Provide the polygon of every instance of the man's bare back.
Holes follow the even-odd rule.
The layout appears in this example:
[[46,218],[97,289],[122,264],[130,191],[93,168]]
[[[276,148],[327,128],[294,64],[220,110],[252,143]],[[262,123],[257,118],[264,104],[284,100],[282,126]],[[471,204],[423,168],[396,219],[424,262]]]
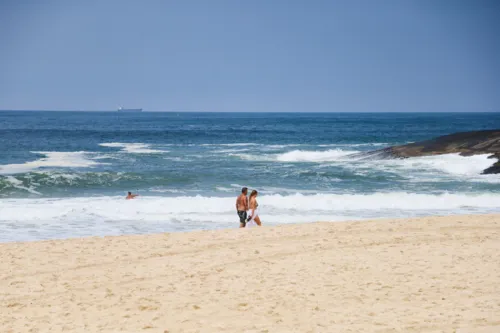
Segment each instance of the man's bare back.
[[246,224],[248,206],[247,189],[245,186],[243,189],[242,187],[242,192],[237,198],[236,203],[236,207],[237,213],[239,217],[240,223],[240,228],[244,228]]
[[238,196],[236,203],[236,207],[238,211],[247,211],[248,209],[248,199],[246,195],[242,193],[240,196]]

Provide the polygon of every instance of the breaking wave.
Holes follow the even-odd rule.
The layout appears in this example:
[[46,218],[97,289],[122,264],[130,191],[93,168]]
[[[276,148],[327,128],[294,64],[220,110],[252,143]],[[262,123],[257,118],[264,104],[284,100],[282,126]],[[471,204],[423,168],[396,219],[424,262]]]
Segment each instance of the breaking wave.
[[[106,197],[47,199],[0,199],[2,210],[0,217],[0,241],[25,240],[100,235],[110,235],[222,228],[233,228],[237,223],[237,217],[234,211],[234,197],[211,197],[199,196],[157,197],[140,197],[133,201],[128,201],[121,197]],[[264,195],[259,199],[262,220],[268,225],[288,223],[320,221],[334,221],[372,218],[420,216],[434,214],[457,214],[499,212],[500,194],[493,193],[489,194],[418,194],[402,192],[367,194],[318,194]]]
[[256,161],[265,161],[288,162],[324,162],[344,160],[350,155],[356,153],[356,151],[349,151],[338,149],[330,149],[332,150],[318,151],[295,150],[287,152],[274,154],[262,154],[240,153],[229,153],[228,155],[245,160]]
[[44,157],[36,160],[18,164],[12,164],[0,165],[0,175],[4,175],[21,173],[25,173],[36,170],[47,168],[87,168],[96,166],[104,163],[96,161],[88,156],[92,153],[81,151],[77,152],[31,152],[35,154],[43,155]]
[[140,143],[125,143],[113,142],[111,143],[104,143],[98,144],[103,147],[117,148],[121,148],[120,152],[126,153],[137,154],[159,154],[169,152],[165,150],[150,149],[152,145],[148,144]]
[[348,151],[337,149],[332,149],[325,151],[308,151],[296,150],[276,155],[276,160],[283,162],[320,162],[337,161],[343,159],[356,152],[357,151]]

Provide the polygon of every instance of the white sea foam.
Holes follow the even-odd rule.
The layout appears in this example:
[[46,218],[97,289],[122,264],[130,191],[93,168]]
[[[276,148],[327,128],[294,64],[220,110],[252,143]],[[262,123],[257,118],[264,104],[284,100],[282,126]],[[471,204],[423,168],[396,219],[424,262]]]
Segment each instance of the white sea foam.
[[263,161],[288,162],[313,162],[317,163],[321,162],[340,161],[345,161],[348,157],[350,155],[358,151],[350,151],[338,149],[329,149],[331,150],[319,151],[315,151],[295,150],[283,153],[275,154],[257,154],[239,153],[227,154],[230,156],[237,157],[244,160]]
[[158,188],[153,188],[149,189],[150,192],[163,193],[184,193],[185,191],[180,190],[176,189]]
[[215,151],[220,153],[225,152],[237,152],[255,150],[260,151],[264,151],[268,150],[270,151],[284,149],[292,147],[309,146],[311,145],[297,144],[270,144],[244,143],[237,143],[233,144],[203,144],[200,146],[210,147],[223,148],[227,149],[220,149]]
[[18,164],[14,164],[0,165],[0,174],[9,174],[24,173],[43,168],[86,168],[95,166],[101,164],[106,164],[104,163],[100,163],[95,161],[90,157],[88,152],[79,151],[81,152],[31,152],[46,156],[37,160]]
[[227,143],[225,144],[201,144],[201,146],[225,146],[229,147],[248,146],[258,146],[261,144],[255,143]]
[[500,176],[496,175],[481,175],[481,172],[490,166],[494,163],[494,159],[488,159],[488,155],[461,156],[458,154],[450,154],[402,159],[363,160],[360,156],[355,155],[361,151],[344,149],[330,149],[328,150],[292,150],[287,152],[272,154],[271,153],[243,152],[233,152],[227,151],[227,156],[239,158],[243,160],[253,161],[274,162],[305,162],[318,163],[324,167],[337,166],[346,168],[358,174],[365,174],[371,171],[382,171],[399,174],[406,178],[431,178],[435,181],[442,181],[442,177],[452,177],[463,180],[468,180],[482,182],[489,182],[496,183],[500,182]]
[[285,144],[279,145],[275,144],[273,145],[264,145],[260,147],[259,146],[260,150],[268,150],[272,151],[275,150],[279,150],[294,147],[308,146],[309,145],[297,144]]
[[415,210],[431,211],[436,210],[455,210],[479,208],[485,208],[500,209],[497,202],[500,198],[500,194],[451,194],[447,193],[439,194],[421,194],[401,192],[391,192],[387,193],[361,194],[327,194],[305,195],[299,193],[287,196],[277,195],[265,196],[265,203],[272,206],[287,209],[305,211],[359,211],[406,210],[410,211]]
[[213,153],[222,154],[236,153],[240,153],[252,150],[248,148],[234,148],[232,149],[222,149],[213,151]]
[[221,186],[216,186],[216,190],[221,192],[234,193],[234,188],[230,188]]
[[[464,181],[472,181],[496,183],[500,182],[500,175],[481,175],[482,171],[489,167],[494,163],[494,159],[488,159],[488,155],[461,156],[458,154],[446,154],[442,155],[419,157],[415,157],[404,159],[364,160],[359,160],[354,163],[346,163],[343,166],[358,174],[365,174],[366,172],[381,171],[398,174],[406,178],[418,181],[424,180],[434,182],[442,181],[447,178],[452,178]],[[330,166],[325,163],[325,167]]]
[[[145,196],[129,202],[122,197],[105,197],[50,199],[0,199],[2,210],[0,217],[0,241],[24,240],[99,235],[193,230],[200,229],[233,228],[237,226],[237,217],[234,211],[234,197],[179,196],[175,197],[149,197]],[[259,199],[262,221],[268,225],[296,222],[310,222],[318,220],[332,221],[359,218],[400,217],[434,214],[454,214],[500,212],[500,193],[480,194],[420,194],[401,192],[367,194],[340,194],[324,193],[312,195],[297,194],[289,195],[262,195]]]
[[494,163],[494,160],[488,158],[489,155],[477,155],[465,157],[458,154],[448,154],[444,155],[420,157],[401,160],[403,168],[416,169],[424,169],[431,168],[445,173],[457,175],[475,175],[479,174]]
[[111,143],[102,143],[98,145],[105,147],[117,148],[121,148],[120,152],[126,153],[137,154],[156,154],[165,153],[169,151],[163,150],[151,149],[152,144],[136,143],[127,143],[113,142]]
[[[368,168],[374,169],[381,168],[391,169],[395,171],[426,171],[439,172],[454,175],[462,175],[477,176],[485,169],[493,164],[494,160],[488,159],[488,155],[461,156],[458,154],[450,154],[402,159],[370,160],[360,161],[359,156],[352,156],[360,151],[336,149],[331,149],[324,151],[313,151],[295,150],[281,154],[269,155],[270,154],[260,156],[264,160],[272,160],[280,162],[315,162],[320,163],[333,162],[338,165],[350,165],[352,169],[363,165]],[[252,155],[238,154],[236,155],[250,159],[258,160],[260,155]]]
[[170,156],[168,157],[164,157],[165,161],[166,160],[177,162],[189,162],[193,160],[184,157],[174,156]]
[[[285,194],[315,194],[319,192],[315,190],[294,189],[294,188],[273,187],[271,186],[262,186],[264,187],[259,187],[259,192],[263,194],[269,195],[280,194],[280,195]],[[321,193],[330,193],[324,191]]]
[[310,151],[296,150],[281,154],[276,155],[276,160],[283,162],[315,162],[336,161],[344,158],[351,154],[355,153],[355,151],[349,151],[337,149],[330,149],[332,150],[320,151]]
[[337,143],[335,144],[320,144],[316,146],[321,147],[367,147],[379,147],[388,146],[391,144],[387,143]]
[[100,154],[91,158],[94,160],[111,159],[122,159],[122,158],[115,156],[117,155],[107,154]]
[[31,187],[28,187],[24,186],[22,181],[12,176],[7,176],[6,179],[11,185],[12,187],[27,191],[27,192],[31,192],[29,193],[40,195],[40,193],[35,190]]

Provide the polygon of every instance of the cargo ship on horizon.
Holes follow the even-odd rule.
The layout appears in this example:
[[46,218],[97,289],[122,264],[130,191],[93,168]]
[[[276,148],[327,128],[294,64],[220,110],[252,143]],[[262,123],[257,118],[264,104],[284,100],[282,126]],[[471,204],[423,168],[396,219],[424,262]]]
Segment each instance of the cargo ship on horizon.
[[133,109],[129,108],[124,108],[120,107],[116,110],[119,112],[141,112],[144,110],[141,108],[137,108]]

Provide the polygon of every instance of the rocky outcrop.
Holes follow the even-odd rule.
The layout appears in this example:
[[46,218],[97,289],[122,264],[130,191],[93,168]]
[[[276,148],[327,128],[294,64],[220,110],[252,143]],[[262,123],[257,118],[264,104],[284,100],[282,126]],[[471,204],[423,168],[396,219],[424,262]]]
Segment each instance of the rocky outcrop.
[[499,160],[490,167],[483,171],[483,174],[493,174],[500,173],[500,129],[498,130],[490,130],[467,132],[463,132],[451,134],[424,141],[398,146],[391,147],[367,153],[366,156],[380,157],[384,158],[405,158],[446,154],[454,153],[458,153],[463,156],[468,156],[480,154],[492,154],[490,158]]
[[500,153],[498,153],[489,157],[490,158],[496,158],[498,161],[488,168],[483,171],[483,174],[500,174]]

